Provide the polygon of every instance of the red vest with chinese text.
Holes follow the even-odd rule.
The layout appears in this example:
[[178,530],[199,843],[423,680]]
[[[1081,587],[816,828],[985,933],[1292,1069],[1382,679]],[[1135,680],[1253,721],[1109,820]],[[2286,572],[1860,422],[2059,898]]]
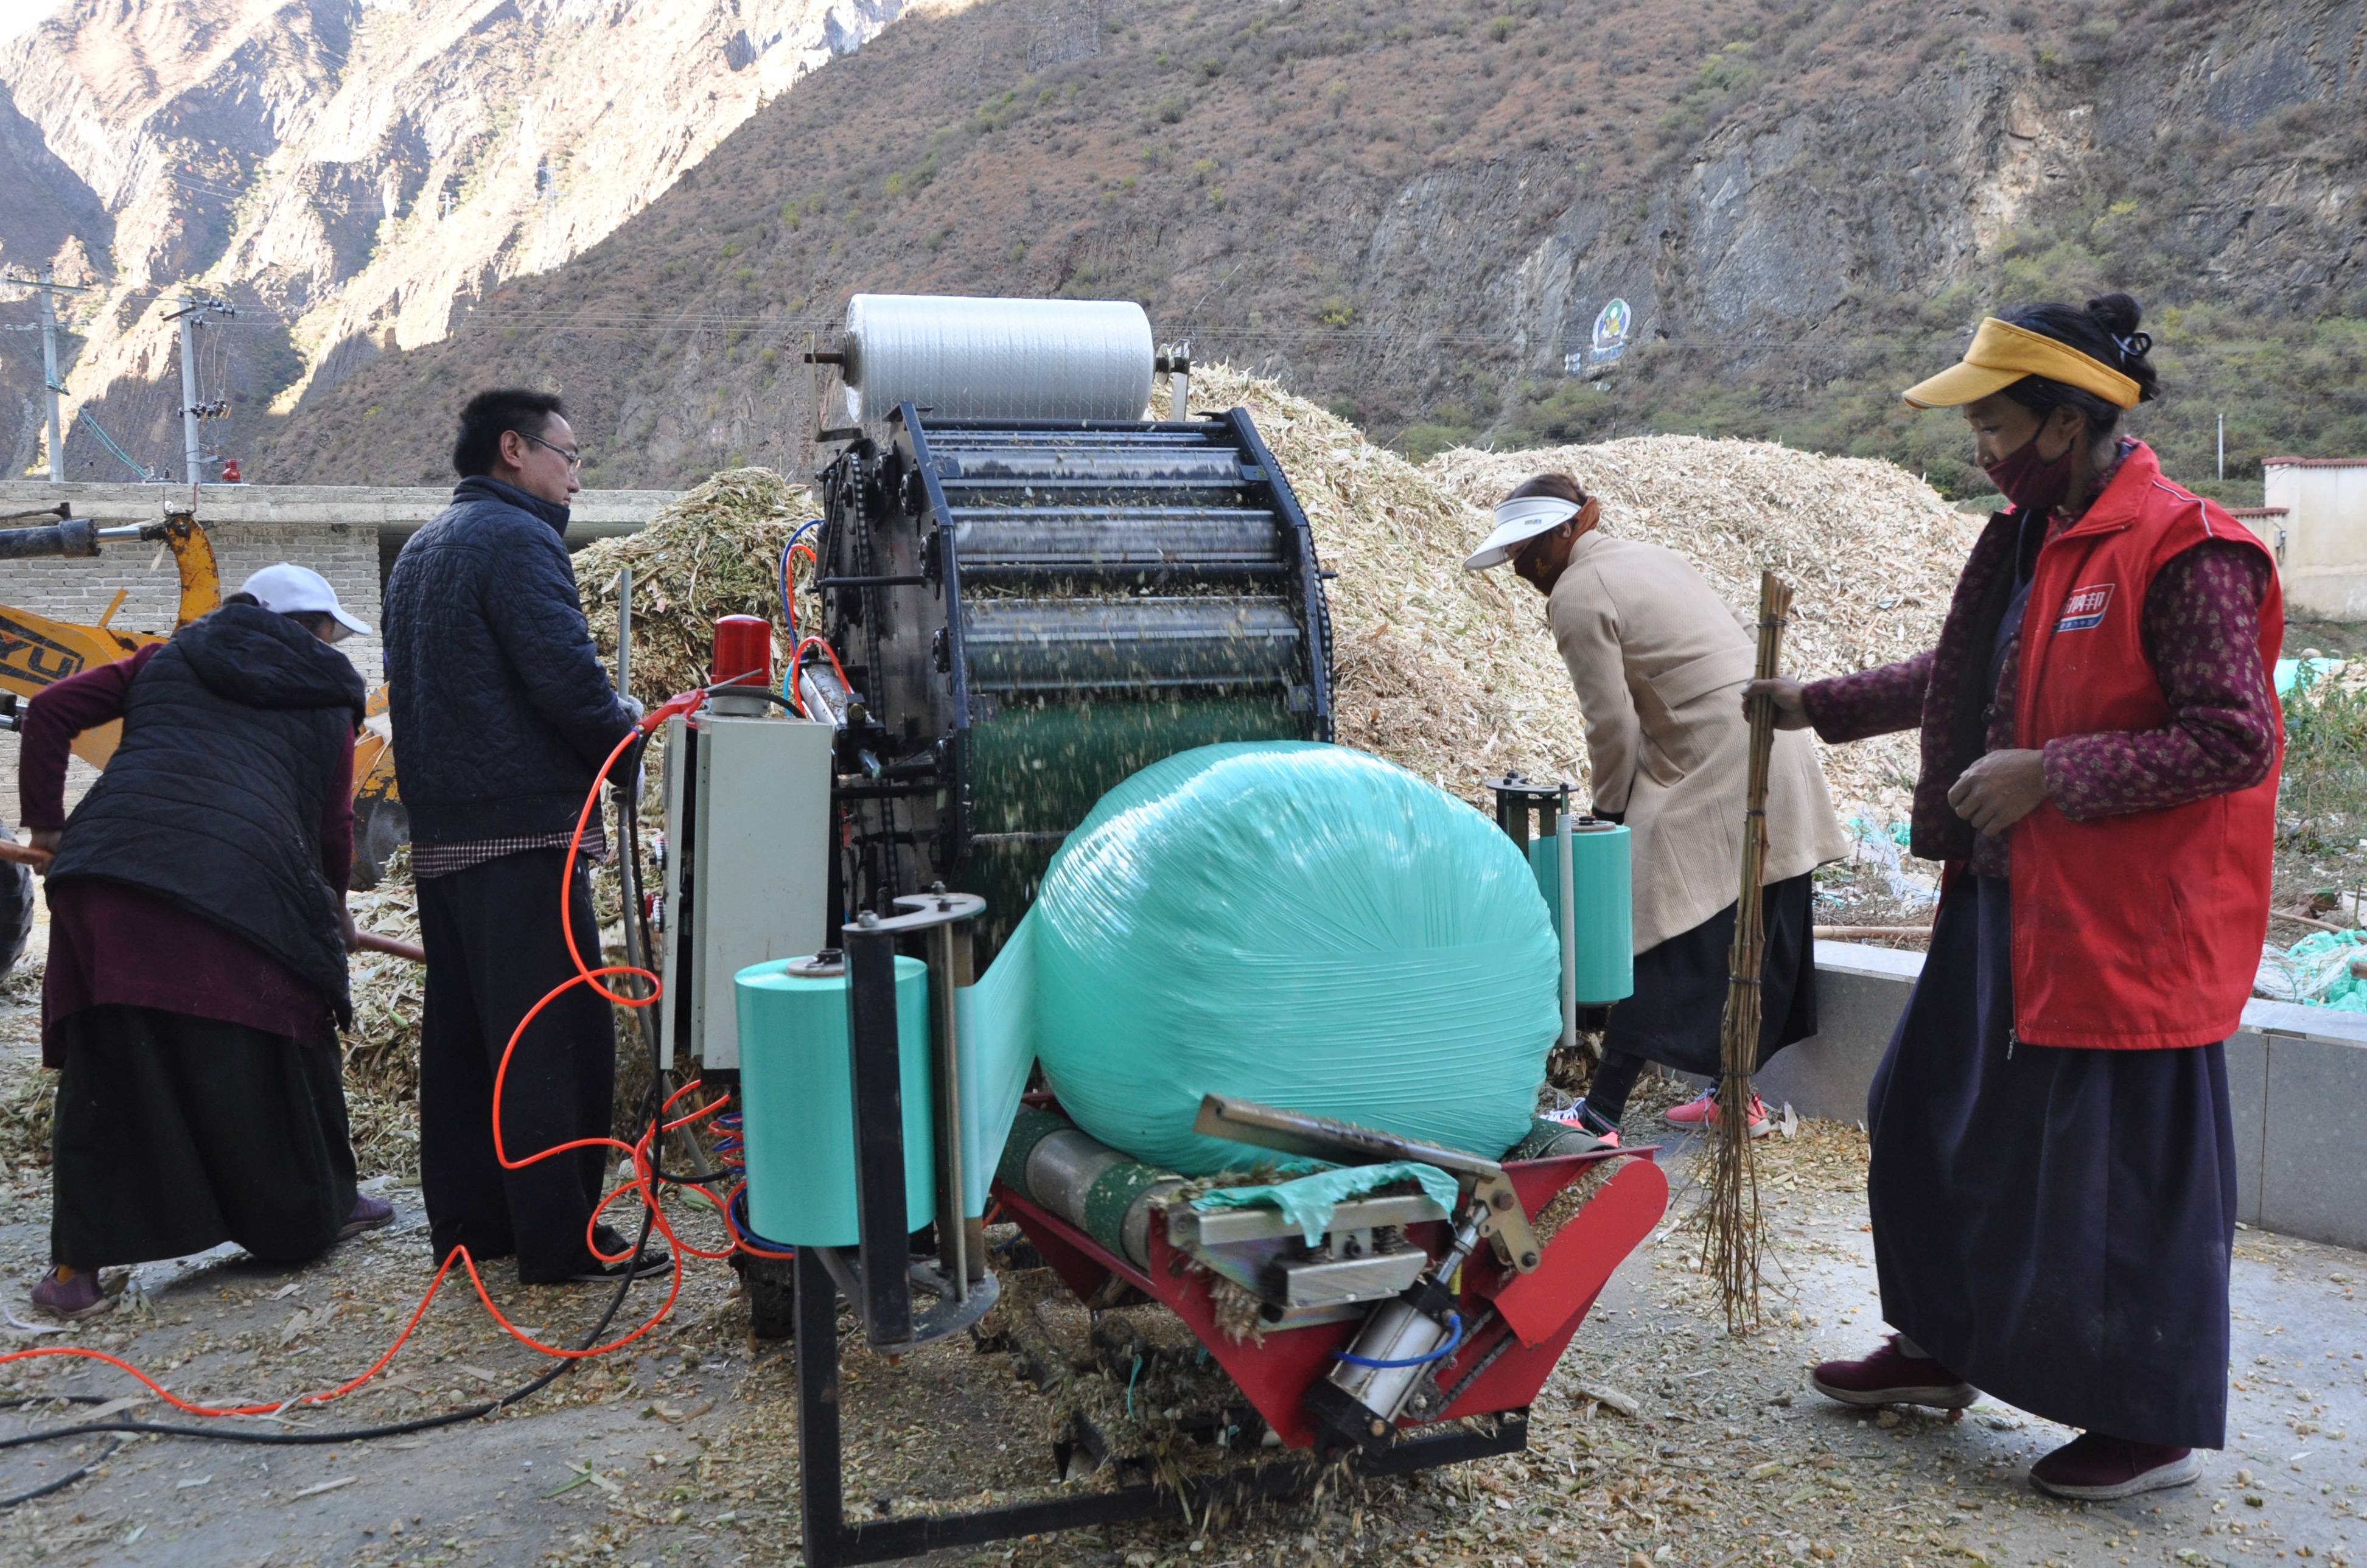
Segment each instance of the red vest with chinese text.
[[[2171,808],[2072,821],[2048,802],[2010,829],[2016,1036],[2029,1044],[2131,1049],[2180,1047],[2222,1041],[2236,1032],[2256,976],[2270,906],[2275,808],[2283,747],[2280,725],[2276,765],[2259,784]],[[2265,552],[2258,538],[2219,507],[2163,479],[2154,452],[2138,443],[2082,519],[2045,544],[2038,558],[2022,631],[2015,745],[2037,750],[2057,737],[2160,728],[2173,717],[2143,643],[2143,613],[2155,573],[2180,552],[2217,538]],[[2259,656],[2271,682],[2283,628],[2282,592],[2272,564],[2260,612]]]

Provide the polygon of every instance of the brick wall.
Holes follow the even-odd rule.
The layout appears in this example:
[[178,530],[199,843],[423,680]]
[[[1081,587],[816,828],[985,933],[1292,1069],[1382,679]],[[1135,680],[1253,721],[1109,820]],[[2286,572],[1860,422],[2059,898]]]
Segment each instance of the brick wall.
[[[0,603],[55,619],[84,624],[95,624],[119,590],[124,595],[109,624],[127,630],[166,632],[173,626],[179,596],[177,573],[169,551],[160,558],[155,545],[109,541],[96,558],[14,560],[0,569]],[[226,594],[256,570],[284,560],[307,567],[327,578],[347,611],[377,628],[380,604],[378,530],[372,526],[335,524],[323,525],[230,525],[209,526]],[[0,733],[0,815],[13,827],[17,822],[17,737]],[[348,638],[339,644],[373,688],[383,679],[382,648],[378,637]],[[76,760],[69,768],[69,802],[78,799],[96,773]]]
[[[199,492],[196,510],[215,549],[225,594],[257,569],[283,560],[311,568],[329,581],[347,611],[377,628],[380,620],[382,568],[402,538],[434,516],[449,500],[449,491],[439,488],[206,486]],[[134,540],[105,542],[97,558],[12,560],[0,564],[0,603],[61,620],[94,625],[119,589],[125,593],[109,624],[129,630],[169,632],[178,606],[178,579],[170,553]],[[182,487],[0,480],[0,513],[28,512],[66,502],[74,515],[107,524],[157,522],[166,502],[186,503],[190,492]],[[568,538],[571,547],[640,527],[677,492],[586,491],[577,495]],[[0,817],[15,827],[19,815],[16,735],[0,731]],[[373,689],[383,680],[382,644],[376,635],[340,642]],[[77,761],[69,765],[68,801],[78,800],[96,773]]]

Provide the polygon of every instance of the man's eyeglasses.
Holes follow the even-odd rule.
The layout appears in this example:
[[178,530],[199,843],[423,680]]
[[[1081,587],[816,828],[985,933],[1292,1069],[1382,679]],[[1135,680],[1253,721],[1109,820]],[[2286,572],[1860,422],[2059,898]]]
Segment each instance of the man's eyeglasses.
[[523,439],[548,449],[561,457],[567,463],[571,472],[580,472],[585,460],[580,453],[561,447],[540,437],[523,432],[511,432],[519,434]]

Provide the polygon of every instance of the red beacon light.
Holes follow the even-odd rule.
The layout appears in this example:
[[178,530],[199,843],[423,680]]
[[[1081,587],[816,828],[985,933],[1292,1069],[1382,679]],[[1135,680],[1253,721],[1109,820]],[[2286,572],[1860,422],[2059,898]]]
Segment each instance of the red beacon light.
[[714,625],[709,683],[770,687],[772,680],[772,626],[765,618],[750,615],[730,615],[719,618]]

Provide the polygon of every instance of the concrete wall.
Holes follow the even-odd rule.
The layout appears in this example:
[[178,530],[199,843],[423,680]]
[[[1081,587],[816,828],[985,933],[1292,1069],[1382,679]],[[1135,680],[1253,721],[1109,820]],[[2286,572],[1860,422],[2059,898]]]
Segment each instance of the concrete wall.
[[2367,621],[2367,459],[2271,459],[2264,466],[2264,508],[2283,508],[2280,560],[2288,612],[2310,618],[2340,621]]
[[[2226,1055],[2239,1169],[2239,1214],[2246,1224],[2350,1248],[2367,1248],[2367,1165],[2358,1154],[2357,1107],[2367,1100],[2367,1015],[2257,1000],[2246,1007],[2243,1029],[2226,1043]],[[1784,1051],[1758,1077],[1759,1090],[1771,1104],[1789,1101],[1802,1115],[1862,1122],[1871,1080],[1921,967],[1922,954],[1864,945],[1818,942],[1820,1033]]]
[[[402,541],[447,505],[451,492],[442,487],[205,486],[197,489],[196,512],[214,546],[226,593],[258,568],[284,560],[312,568],[329,580],[347,610],[378,627],[383,574]],[[96,558],[17,560],[0,565],[0,603],[61,620],[95,624],[119,589],[126,593],[110,624],[130,630],[169,631],[177,607],[178,583],[173,562],[152,544],[108,542]],[[0,515],[70,505],[74,515],[109,524],[158,522],[167,504],[185,505],[192,493],[187,486],[0,480]],[[568,538],[571,548],[639,529],[679,491],[582,491],[572,510]],[[16,738],[0,733],[0,818],[17,820]],[[382,645],[375,635],[340,644],[373,687],[382,680]],[[94,773],[77,761],[69,779],[69,797],[76,800]]]

